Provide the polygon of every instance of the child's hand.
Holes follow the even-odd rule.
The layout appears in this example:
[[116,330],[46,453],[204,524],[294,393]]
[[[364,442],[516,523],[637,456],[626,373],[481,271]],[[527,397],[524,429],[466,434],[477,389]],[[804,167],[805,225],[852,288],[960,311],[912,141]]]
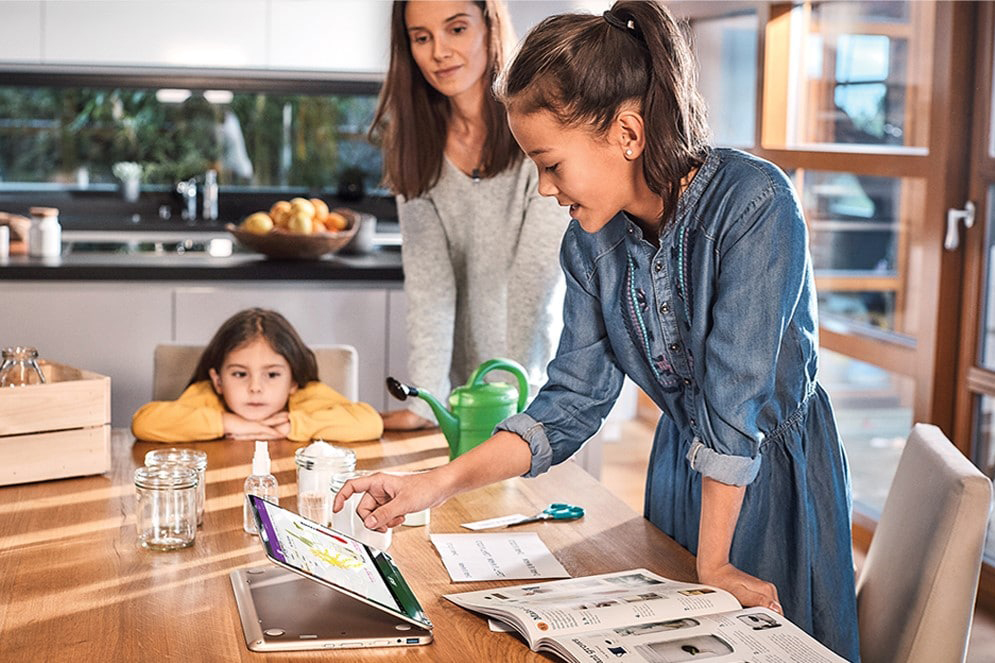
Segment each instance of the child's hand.
[[[270,426],[263,422],[249,421],[233,413],[227,413],[222,414],[225,437],[236,439],[280,439],[286,436],[276,427]],[[286,428],[289,433],[289,421]]]
[[288,411],[281,411],[259,422],[272,428],[281,434],[282,437],[286,437],[289,435],[291,426]]
[[778,598],[777,588],[773,584],[757,578],[738,569],[731,564],[727,563],[714,569],[698,569],[698,578],[699,582],[719,587],[728,591],[736,597],[744,608],[759,606],[771,609],[779,614],[783,615],[783,610]]

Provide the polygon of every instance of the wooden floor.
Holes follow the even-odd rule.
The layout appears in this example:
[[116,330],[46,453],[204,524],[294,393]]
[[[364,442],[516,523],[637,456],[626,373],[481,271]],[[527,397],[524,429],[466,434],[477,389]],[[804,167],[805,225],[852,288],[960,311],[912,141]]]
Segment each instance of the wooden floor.
[[[624,422],[620,439],[606,444],[603,451],[602,483],[633,509],[641,513],[643,509],[643,494],[647,466],[653,433],[653,429],[640,421]],[[995,616],[978,610],[975,615],[966,663],[995,663]]]

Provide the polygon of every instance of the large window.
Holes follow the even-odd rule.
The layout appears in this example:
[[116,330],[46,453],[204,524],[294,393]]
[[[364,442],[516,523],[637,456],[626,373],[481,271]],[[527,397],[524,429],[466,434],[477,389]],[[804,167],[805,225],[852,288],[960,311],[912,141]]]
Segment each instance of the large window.
[[[777,164],[792,178],[808,223],[819,305],[822,381],[832,397],[851,464],[858,529],[867,533],[879,514],[905,441],[914,421],[933,422],[951,434],[957,346],[957,267],[942,245],[947,207],[963,205],[963,181],[953,173],[966,171],[964,107],[951,108],[943,101],[970,96],[970,50],[962,47],[972,29],[970,4],[921,1],[795,1],[762,3],[749,10],[717,3],[679,3],[680,10],[689,18],[697,45],[701,81],[717,143],[741,146]],[[989,418],[995,407],[985,400],[976,407]],[[977,461],[990,464],[990,443]],[[752,55],[748,44],[762,45]]]
[[139,165],[144,185],[154,187],[169,186],[212,169],[218,171],[220,184],[252,190],[280,188],[319,190],[337,186],[342,180],[361,181],[368,190],[380,184],[381,164],[379,150],[365,139],[376,103],[377,84],[352,85],[356,90],[336,91],[334,83],[326,86],[327,91],[300,93],[289,80],[269,90],[263,81],[253,89],[231,89],[220,79],[211,87],[183,86],[167,78],[145,82],[79,82],[64,76],[48,84],[0,85],[0,187],[11,189],[42,185],[89,188],[118,184],[112,166],[123,161]]
[[930,2],[842,2],[797,3],[781,16],[774,37],[787,37],[768,45],[778,54],[788,55],[784,61],[771,61],[767,70],[775,76],[768,84],[768,91],[776,97],[786,112],[770,115],[764,142],[770,147],[867,146],[925,147],[928,139],[930,80],[933,40]]

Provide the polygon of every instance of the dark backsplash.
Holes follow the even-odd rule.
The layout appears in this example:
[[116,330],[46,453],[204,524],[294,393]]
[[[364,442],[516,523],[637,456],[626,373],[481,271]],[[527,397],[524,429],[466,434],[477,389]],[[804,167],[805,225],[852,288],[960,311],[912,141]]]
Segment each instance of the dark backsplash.
[[[321,198],[332,208],[341,206],[372,214],[382,221],[395,222],[397,217],[394,198],[382,195],[368,195],[358,200],[344,200],[332,192],[309,193],[303,190],[287,190],[226,192],[221,186],[219,197],[219,219],[210,222],[199,218],[191,222],[181,218],[182,203],[178,194],[167,191],[143,191],[138,201],[133,203],[125,201],[117,191],[71,190],[45,190],[18,192],[0,191],[0,211],[28,216],[31,206],[47,206],[59,208],[59,221],[65,230],[116,230],[120,229],[157,231],[187,229],[191,231],[216,231],[228,223],[238,223],[247,215],[257,211],[267,211],[276,200],[288,200],[296,196]],[[170,219],[160,218],[160,208],[166,206],[170,211]],[[198,218],[201,210],[201,200],[198,196]]]

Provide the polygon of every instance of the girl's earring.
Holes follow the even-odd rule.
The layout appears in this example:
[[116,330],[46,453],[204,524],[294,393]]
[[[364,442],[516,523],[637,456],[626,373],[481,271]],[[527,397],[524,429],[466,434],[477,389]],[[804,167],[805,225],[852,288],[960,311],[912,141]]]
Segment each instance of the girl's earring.
[[628,157],[632,157],[633,156],[633,152],[632,149],[626,149],[625,151],[625,155]]

